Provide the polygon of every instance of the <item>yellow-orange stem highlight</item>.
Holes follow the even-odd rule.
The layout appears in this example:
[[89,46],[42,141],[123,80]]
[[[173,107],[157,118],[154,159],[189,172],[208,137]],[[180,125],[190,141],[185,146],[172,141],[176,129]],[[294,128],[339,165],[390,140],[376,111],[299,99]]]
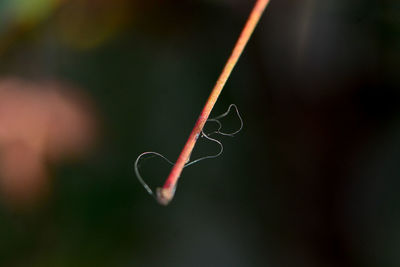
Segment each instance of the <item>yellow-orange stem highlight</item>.
[[174,195],[177,182],[180,176],[184,166],[187,162],[199,136],[223,88],[254,30],[261,16],[269,2],[269,0],[257,0],[243,29],[234,48],[207,101],[181,153],[171,171],[163,187],[157,189],[157,198],[160,203],[166,205],[171,201]]

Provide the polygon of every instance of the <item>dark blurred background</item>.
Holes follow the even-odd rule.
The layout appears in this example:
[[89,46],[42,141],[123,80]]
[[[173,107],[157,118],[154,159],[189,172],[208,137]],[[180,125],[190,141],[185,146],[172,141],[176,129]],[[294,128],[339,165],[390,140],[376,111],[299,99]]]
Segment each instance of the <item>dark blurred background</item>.
[[[1,0],[0,8],[0,266],[7,266],[319,266],[400,266],[400,6],[396,0],[327,0],[272,0],[213,111],[214,116],[221,113],[233,102],[238,106],[244,120],[244,130],[234,138],[222,138],[226,151],[219,159],[205,161],[184,170],[173,202],[167,207],[159,206],[139,184],[133,172],[133,162],[142,151],[157,151],[172,159],[176,159],[255,1],[233,0],[161,1],[103,0]],[[142,163],[142,173],[152,186],[160,185],[171,167],[158,160],[148,160]],[[216,152],[217,148],[201,139],[195,153],[199,156]],[[233,115],[223,121],[227,130],[238,126]]]

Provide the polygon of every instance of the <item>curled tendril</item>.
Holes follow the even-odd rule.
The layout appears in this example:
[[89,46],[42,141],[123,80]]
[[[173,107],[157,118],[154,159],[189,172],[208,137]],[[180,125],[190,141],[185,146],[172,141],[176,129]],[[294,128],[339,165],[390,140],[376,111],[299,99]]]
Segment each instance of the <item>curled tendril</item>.
[[[206,133],[202,130],[200,137],[205,138],[210,141],[217,143],[220,148],[217,154],[205,156],[188,162],[184,166],[184,168],[192,165],[206,159],[210,159],[219,157],[223,152],[224,148],[222,143],[218,140],[209,136],[214,135],[219,135],[233,137],[242,130],[243,126],[243,121],[238,109],[235,104],[231,104],[228,108],[226,112],[216,117],[207,120],[207,122],[213,122],[217,124],[218,128],[212,132]],[[147,160],[154,157],[160,157],[164,160],[171,165],[174,165],[174,163],[163,155],[159,153],[150,151],[151,152],[144,152],[138,156],[134,163],[134,170],[138,180],[149,194],[153,196],[156,200],[156,197],[153,191],[144,180],[139,171],[139,163],[142,158],[147,156]],[[240,122],[240,127],[236,130],[232,132],[228,133],[221,131],[222,127],[222,122],[221,124],[220,119],[226,117],[230,113],[232,108],[234,108],[237,116]]]

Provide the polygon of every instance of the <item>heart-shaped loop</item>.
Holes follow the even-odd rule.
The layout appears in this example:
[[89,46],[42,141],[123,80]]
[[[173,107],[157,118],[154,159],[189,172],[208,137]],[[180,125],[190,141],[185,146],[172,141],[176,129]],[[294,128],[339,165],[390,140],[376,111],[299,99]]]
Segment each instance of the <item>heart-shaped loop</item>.
[[[224,148],[222,142],[214,138],[210,137],[210,136],[215,134],[220,135],[232,137],[241,131],[243,127],[243,121],[236,105],[232,104],[228,107],[227,111],[220,115],[211,119],[207,120],[207,122],[213,122],[217,123],[218,127],[217,129],[209,133],[205,133],[203,128],[201,132],[201,137],[203,137],[210,141],[217,143],[220,148],[217,154],[205,156],[192,161],[187,162],[184,166],[184,168],[199,162],[206,159],[210,159],[219,157],[223,152]],[[148,193],[152,196],[158,201],[160,200],[150,187],[144,180],[139,171],[139,163],[142,158],[146,156],[149,158],[156,157],[160,157],[173,166],[175,164],[160,153],[149,151],[151,152],[145,152],[139,155],[134,164],[134,170],[137,177],[139,181]],[[222,132],[221,130],[223,126],[219,119],[226,117],[231,112],[232,108],[234,109],[240,122],[240,126],[239,129],[229,133]]]

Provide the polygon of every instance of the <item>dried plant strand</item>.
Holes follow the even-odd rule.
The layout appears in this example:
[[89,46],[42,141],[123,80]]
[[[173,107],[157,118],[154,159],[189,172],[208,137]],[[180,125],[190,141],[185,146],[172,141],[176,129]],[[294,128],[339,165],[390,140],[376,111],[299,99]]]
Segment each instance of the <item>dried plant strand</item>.
[[257,0],[253,9],[232,52],[209,97],[183,149],[171,171],[163,187],[157,189],[157,199],[160,204],[167,205],[172,199],[174,197],[176,185],[182,171],[190,156],[198,138],[224,86],[246,45],[269,1],[270,0]]
[[134,164],[134,170],[137,178],[142,185],[148,193],[152,196],[157,200],[154,194],[152,189],[150,187],[144,180],[139,171],[139,163],[142,158],[146,156],[148,156],[148,159],[156,156],[160,157],[169,163],[169,164],[174,165],[174,163],[160,153],[149,151],[151,152],[144,152],[138,156]]
[[[192,161],[188,162],[184,165],[184,168],[192,165],[206,159],[210,159],[219,157],[223,152],[223,144],[219,140],[209,137],[214,134],[232,137],[241,131],[243,127],[243,121],[236,105],[231,104],[226,112],[214,118],[207,120],[207,122],[215,122],[218,126],[217,130],[215,130],[209,133],[205,133],[203,129],[200,137],[203,137],[210,141],[214,142],[218,144],[220,149],[217,154],[205,156]],[[158,201],[158,200],[152,189],[150,187],[144,180],[139,171],[139,164],[142,159],[147,156],[147,160],[154,157],[159,157],[163,159],[172,166],[174,163],[160,153],[149,151],[151,152],[145,152],[139,155],[134,163],[134,170],[137,178],[142,185],[148,193]],[[236,130],[231,133],[226,133],[221,131],[222,127],[222,123],[218,120],[226,116],[230,113],[233,107],[237,116],[240,122],[240,127]]]

